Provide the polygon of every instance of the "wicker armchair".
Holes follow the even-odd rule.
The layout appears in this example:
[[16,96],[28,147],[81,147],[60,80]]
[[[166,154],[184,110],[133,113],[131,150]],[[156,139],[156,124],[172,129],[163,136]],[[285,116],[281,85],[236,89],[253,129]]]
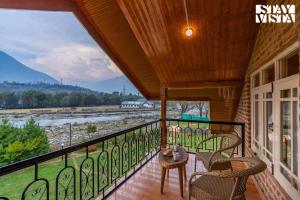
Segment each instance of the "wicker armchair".
[[[239,162],[248,163],[247,168],[232,171],[228,170],[224,171],[199,172],[193,173],[189,180],[189,200],[193,197],[197,199],[206,200],[239,200],[245,199],[244,192],[245,194],[247,180],[250,175],[254,175],[261,172],[266,169],[266,164],[262,161],[255,158],[244,157],[242,158],[233,158],[229,159],[230,162]],[[213,163],[218,165],[229,161],[227,160],[219,160]],[[202,176],[194,181],[193,180],[198,175]]]
[[[198,160],[202,161],[204,165],[208,171],[215,170],[222,170],[231,169],[231,165],[229,161],[226,165],[226,162],[221,165],[214,165],[214,168],[211,167],[212,163],[217,160],[222,159],[228,158],[232,157],[235,148],[242,143],[242,141],[240,137],[235,134],[231,134],[230,133],[226,134],[216,134],[200,142],[196,147],[195,163],[194,170],[196,173],[197,162]],[[210,140],[220,140],[220,144],[219,149],[213,152],[200,152],[199,150],[200,145],[204,145],[205,143],[209,141]]]

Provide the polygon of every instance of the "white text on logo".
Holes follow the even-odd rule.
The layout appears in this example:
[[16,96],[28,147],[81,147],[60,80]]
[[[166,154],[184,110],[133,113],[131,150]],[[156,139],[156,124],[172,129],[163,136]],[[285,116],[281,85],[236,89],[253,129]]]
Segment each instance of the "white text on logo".
[[294,23],[295,21],[295,5],[256,5],[256,23]]

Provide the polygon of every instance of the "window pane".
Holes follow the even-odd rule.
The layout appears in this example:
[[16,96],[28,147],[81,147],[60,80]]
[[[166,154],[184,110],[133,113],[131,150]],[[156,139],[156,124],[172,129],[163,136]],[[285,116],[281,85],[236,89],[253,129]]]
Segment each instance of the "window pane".
[[263,71],[263,84],[266,84],[274,81],[275,80],[275,76],[274,65],[271,65],[271,66],[264,70]]
[[266,138],[266,147],[271,153],[272,151],[272,142],[273,136],[272,138],[273,128],[272,109],[272,101],[267,101],[266,104],[266,131],[267,129]]
[[280,93],[280,98],[287,98],[291,97],[291,90],[289,89],[285,89],[287,90],[281,90]]
[[293,55],[285,58],[281,60],[281,77],[279,78],[284,78],[299,73],[299,57],[298,53],[297,53]]
[[258,87],[260,84],[260,74],[259,73],[255,75],[254,74],[253,81],[253,85],[254,87]]
[[293,97],[297,97],[298,95],[298,88],[293,88]]
[[287,59],[288,72],[288,76],[289,76],[299,73],[299,58],[298,54],[296,54]]
[[272,92],[267,92],[266,94],[266,98],[272,98]]
[[293,104],[293,169],[294,167],[293,171],[296,176],[298,173],[298,141],[297,143],[298,139],[298,122],[297,118],[298,118],[297,106],[298,102],[296,101],[294,101]]
[[254,122],[255,128],[255,138],[258,142],[259,138],[259,132],[258,128],[259,124],[258,115],[259,117],[258,113],[259,109],[258,107],[259,105],[257,101],[255,103],[255,109],[254,107],[255,113],[254,112],[255,120],[255,124]]
[[281,148],[281,162],[287,166],[289,168],[291,168],[291,112],[290,114],[291,106],[291,102],[287,101],[282,101],[281,104]]

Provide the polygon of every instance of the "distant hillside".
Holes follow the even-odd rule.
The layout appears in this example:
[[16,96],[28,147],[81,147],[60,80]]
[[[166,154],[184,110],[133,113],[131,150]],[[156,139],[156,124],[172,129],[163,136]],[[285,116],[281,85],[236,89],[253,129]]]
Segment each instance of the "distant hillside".
[[[129,94],[129,93],[136,94],[139,92],[135,87],[125,76],[121,76],[111,79],[100,81],[92,82],[88,81],[84,82],[79,82],[78,84],[84,87],[79,87],[68,85],[60,85],[58,81],[50,76],[46,74],[32,69],[21,63],[14,58],[2,51],[0,51],[0,84],[0,91],[9,91],[20,92],[28,90],[46,90],[43,92],[60,92],[81,91],[81,90],[88,91],[94,91],[107,93],[118,92]],[[20,83],[27,83],[21,86]]]
[[94,83],[88,82],[80,83],[80,85],[84,86],[96,91],[101,92],[105,92],[109,93],[114,92],[123,92],[124,88],[125,88],[126,95],[127,94],[131,93],[133,94],[137,94],[138,92],[138,91],[132,83],[124,76],[120,76],[112,79],[102,80],[104,81],[92,82]]
[[19,93],[30,90],[41,91],[45,93],[58,93],[63,92],[67,93],[76,92],[93,93],[97,93],[96,92],[86,88],[76,86],[68,85],[55,84],[43,83],[34,83],[36,84],[28,83],[23,83],[7,82],[3,82],[5,83],[0,83],[0,92],[14,92]]
[[8,81],[8,82],[29,83],[45,82],[46,83],[58,83],[58,81],[50,76],[46,74],[32,69],[26,66],[7,54],[2,51],[0,51],[0,82]]

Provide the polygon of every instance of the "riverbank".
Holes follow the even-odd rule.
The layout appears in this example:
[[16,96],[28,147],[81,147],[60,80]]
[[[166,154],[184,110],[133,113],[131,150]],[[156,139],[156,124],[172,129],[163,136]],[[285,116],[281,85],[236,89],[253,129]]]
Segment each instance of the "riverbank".
[[43,108],[23,109],[0,109],[0,116],[7,115],[15,114],[17,116],[15,117],[21,116],[25,114],[63,114],[94,113],[98,113],[117,112],[121,112],[144,111],[149,111],[158,110],[161,108],[122,108],[121,109],[119,105],[103,105],[103,106],[83,107],[69,107],[49,108]]
[[[98,122],[86,122],[81,124],[79,123],[69,124],[65,124],[62,126],[57,126],[45,127],[50,144],[52,150],[61,148],[62,142],[66,146],[70,146],[70,137],[72,145],[73,144],[91,140],[91,139],[111,134],[142,124],[159,119],[160,117],[159,113],[153,113],[150,115],[143,115],[136,113],[136,115],[123,116],[119,116],[119,119],[115,120],[106,121]],[[88,126],[95,126],[97,131],[90,133],[87,132]]]
[[[44,128],[47,134],[51,150],[55,150],[60,148],[63,143],[65,147],[71,144],[79,143],[85,141],[90,140],[96,137],[100,137],[105,135],[110,134],[126,129],[151,121],[156,120],[160,118],[160,111],[158,108],[146,109],[122,109],[117,106],[98,106],[96,107],[61,108],[41,109],[24,109],[4,110],[0,110],[0,118],[8,118],[11,123],[17,126],[24,126],[30,118],[34,118],[39,125]],[[96,127],[96,131],[92,133],[87,133],[87,126],[92,126]]]

